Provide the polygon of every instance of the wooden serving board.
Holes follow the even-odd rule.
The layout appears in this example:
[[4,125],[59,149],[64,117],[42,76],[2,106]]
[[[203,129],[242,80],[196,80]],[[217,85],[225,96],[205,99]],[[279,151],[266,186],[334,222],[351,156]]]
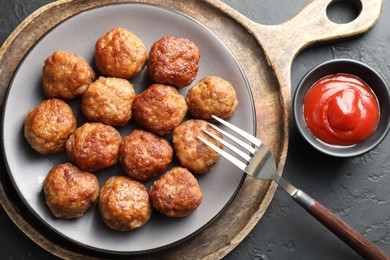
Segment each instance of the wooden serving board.
[[[313,0],[296,16],[283,24],[274,26],[264,26],[251,21],[228,6],[216,0],[189,0],[185,1],[165,0],[127,0],[123,1],[105,0],[61,0],[40,8],[19,25],[0,49],[0,103],[3,107],[6,92],[15,71],[22,60],[36,41],[57,24],[74,15],[88,9],[118,2],[131,2],[155,4],[177,10],[192,17],[210,29],[227,45],[242,67],[253,93],[257,123],[257,136],[267,144],[275,156],[279,173],[282,173],[287,153],[289,122],[291,107],[291,81],[290,73],[292,61],[301,49],[315,43],[349,37],[366,32],[374,26],[381,13],[382,0],[364,0],[356,1],[361,7],[360,15],[353,21],[347,24],[337,24],[330,21],[326,14],[326,9],[333,0]],[[208,227],[193,237],[175,246],[153,254],[143,255],[148,258],[185,258],[192,259],[199,258],[214,259],[223,257],[238,245],[252,229],[263,215],[273,197],[276,187],[274,183],[246,178],[242,188],[227,209]],[[2,162],[0,190],[0,202],[12,220],[25,234],[44,249],[61,258],[100,258],[109,257],[89,250],[72,245],[66,241],[53,236],[50,232],[44,232],[44,228],[28,211],[18,197],[5,173],[5,166]]]

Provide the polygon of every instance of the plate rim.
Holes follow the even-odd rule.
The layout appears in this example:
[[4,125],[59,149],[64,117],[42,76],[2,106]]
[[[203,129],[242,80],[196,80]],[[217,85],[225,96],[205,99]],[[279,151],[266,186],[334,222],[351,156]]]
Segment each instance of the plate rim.
[[241,74],[245,83],[245,89],[251,103],[252,124],[253,124],[252,134],[256,133],[257,127],[256,112],[254,99],[252,90],[247,77],[242,67],[232,52],[220,38],[209,28],[195,18],[179,10],[166,6],[158,4],[146,2],[113,2],[92,7],[73,14],[62,20],[45,32],[39,38],[28,50],[21,59],[12,75],[3,99],[4,100],[1,113],[1,118],[2,126],[0,130],[2,140],[1,147],[1,151],[8,178],[24,207],[28,209],[30,214],[34,216],[38,222],[55,234],[70,243],[93,252],[106,254],[123,256],[130,255],[141,255],[153,253],[174,247],[195,236],[212,224],[230,205],[241,189],[247,177],[243,171],[241,180],[229,200],[217,214],[199,228],[183,238],[162,246],[144,250],[132,251],[119,251],[103,249],[88,245],[63,234],[52,226],[34,210],[22,194],[12,175],[6,153],[4,141],[5,139],[4,132],[5,114],[10,93],[14,80],[25,60],[34,49],[50,32],[73,17],[81,15],[86,12],[97,9],[120,5],[145,5],[159,8],[172,12],[192,21],[207,31],[224,46],[230,55]]

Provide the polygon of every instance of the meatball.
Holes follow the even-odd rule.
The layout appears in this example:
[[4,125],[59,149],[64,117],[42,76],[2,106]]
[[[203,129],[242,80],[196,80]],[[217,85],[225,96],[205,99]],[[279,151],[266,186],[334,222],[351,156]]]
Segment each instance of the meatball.
[[101,36],[96,43],[95,48],[95,63],[99,71],[106,76],[124,78],[130,78],[142,71],[147,61],[147,51],[142,41],[133,33],[123,28],[114,28]]
[[149,53],[149,59],[147,65],[147,70],[149,75],[155,82],[172,85],[179,87],[183,87],[191,84],[195,80],[198,70],[198,65],[200,57],[200,52],[197,46],[189,40],[185,38],[178,38],[170,36],[165,36],[153,44]]
[[220,156],[217,152],[214,151],[196,137],[200,136],[216,145],[217,146],[222,149],[223,148],[222,144],[217,141],[213,138],[204,133],[204,129],[222,138],[222,136],[219,132],[208,126],[207,122],[203,120],[197,120],[193,119],[185,122],[173,130],[173,145],[178,159],[181,165],[187,168],[192,172],[202,174],[209,172],[211,168],[215,165]]
[[45,60],[43,70],[43,92],[50,98],[71,99],[80,96],[87,89],[89,85],[95,78],[95,74],[89,63],[81,56],[65,51],[57,51]]
[[109,178],[101,189],[98,203],[101,214],[104,221],[111,229],[119,231],[126,231],[138,228],[144,225],[150,218],[152,212],[152,208],[148,191],[143,183],[133,180],[129,177],[125,176],[113,176]]
[[203,119],[209,121],[215,121],[210,115],[215,115],[221,118],[226,119],[232,116],[238,104],[235,91],[231,83],[219,77],[213,76],[209,76],[202,79],[193,87],[189,90],[186,99],[187,104],[191,115],[195,118]]
[[71,134],[76,128],[76,118],[72,110],[67,103],[59,99],[53,98],[42,102],[36,107],[28,112],[24,121],[24,135],[30,145],[37,151],[42,154],[55,153],[64,151],[66,142]]
[[66,151],[71,161],[77,165],[80,169],[94,172],[112,166],[118,162],[121,142],[121,137],[118,131],[114,127],[102,124],[103,123],[85,123],[74,131],[66,143]]
[[115,126],[124,126],[131,119],[133,102],[136,95],[132,84],[125,79],[117,78],[111,78],[99,77],[99,79],[91,84],[87,90],[82,96],[81,107],[84,114],[90,121],[96,121]]
[[164,215],[171,217],[183,217],[189,215],[198,208],[202,201],[202,194],[196,178],[185,168],[181,167],[174,167],[168,172],[161,176],[152,186],[150,190],[150,195],[153,207]]
[[168,134],[177,126],[182,122],[187,112],[188,108],[184,98],[174,87],[160,84],[153,84],[147,89],[135,98],[133,106],[133,117],[138,123],[150,131],[161,136]]
[[123,137],[120,154],[120,160],[126,173],[134,179],[141,181],[146,181],[156,176],[157,174],[166,170],[172,160],[173,154],[173,149],[168,142],[168,141],[153,134],[142,130],[135,130],[128,136],[124,138]]
[[99,184],[96,176],[88,172],[82,171],[75,166],[69,163],[63,163],[52,168],[48,175],[46,177],[43,184],[43,189],[45,196],[47,205],[56,218],[76,218],[80,217],[94,204],[98,197],[99,193]]

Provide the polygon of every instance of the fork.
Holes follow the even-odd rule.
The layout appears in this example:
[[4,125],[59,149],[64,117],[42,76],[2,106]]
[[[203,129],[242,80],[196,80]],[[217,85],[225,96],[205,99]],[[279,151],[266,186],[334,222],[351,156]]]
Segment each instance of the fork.
[[206,130],[204,132],[244,159],[246,163],[238,159],[200,136],[196,137],[215,151],[249,175],[256,178],[264,180],[272,180],[282,187],[285,191],[289,193],[294,200],[305,209],[320,222],[348,245],[357,253],[366,259],[385,259],[389,260],[390,256],[385,253],[329,210],[321,204],[299,189],[298,189],[278,175],[274,157],[270,151],[263,142],[252,135],[224,120],[214,115],[212,117],[217,121],[252,143],[254,145],[249,145],[240,139],[221,129],[214,124],[208,123],[211,127],[249,152],[251,154],[246,153],[212,133]]

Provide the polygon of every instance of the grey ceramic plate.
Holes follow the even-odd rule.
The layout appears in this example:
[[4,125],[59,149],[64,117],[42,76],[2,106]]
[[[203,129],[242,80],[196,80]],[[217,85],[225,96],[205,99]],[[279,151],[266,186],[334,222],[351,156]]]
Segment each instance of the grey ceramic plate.
[[[157,6],[142,4],[117,4],[97,8],[83,12],[68,19],[51,30],[32,48],[19,67],[10,86],[3,113],[3,148],[10,178],[22,199],[37,218],[50,228],[68,240],[90,249],[112,253],[124,254],[150,252],[178,243],[194,234],[212,222],[232,200],[242,184],[245,175],[225,160],[221,159],[211,172],[203,176],[197,176],[203,195],[203,201],[200,207],[190,216],[178,219],[168,218],[154,212],[150,221],[143,227],[134,231],[122,233],[110,230],[102,220],[96,205],[81,218],[74,220],[58,220],[52,216],[45,204],[42,189],[42,183],[47,173],[53,166],[68,160],[65,153],[43,156],[34,151],[27,143],[23,135],[23,121],[27,111],[45,99],[41,86],[43,60],[57,50],[66,50],[83,56],[93,64],[94,46],[98,37],[113,27],[125,27],[142,39],[148,50],[155,41],[166,35],[190,38],[201,50],[200,68],[195,82],[208,75],[215,75],[224,78],[232,83],[236,89],[239,105],[235,114],[230,121],[251,133],[255,132],[255,116],[252,95],[242,70],[230,51],[212,32],[186,15]],[[151,83],[144,71],[131,80],[138,94]],[[110,176],[123,174],[121,167],[117,166],[97,173],[101,187]],[[79,100],[73,100],[70,104],[78,118],[78,126],[84,122],[79,107]],[[134,122],[117,130],[124,136],[128,135],[134,127]],[[189,87],[180,90],[184,96]]]

